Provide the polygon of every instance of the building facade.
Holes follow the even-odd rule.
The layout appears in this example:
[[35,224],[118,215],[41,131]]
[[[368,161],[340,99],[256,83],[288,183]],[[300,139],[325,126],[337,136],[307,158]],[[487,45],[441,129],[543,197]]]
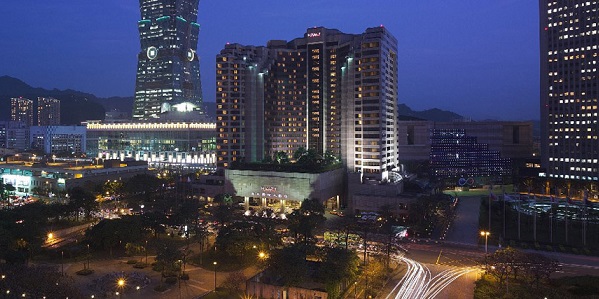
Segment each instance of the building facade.
[[174,114],[183,113],[193,116],[200,116],[202,107],[202,92],[200,78],[199,58],[197,52],[198,37],[200,26],[197,22],[199,0],[141,0],[140,5],[141,19],[138,23],[141,47],[138,59],[137,74],[133,112],[133,120],[155,120],[164,116],[170,112]]
[[192,123],[188,122],[174,123],[163,122],[159,123],[103,123],[99,121],[90,121],[86,124],[87,130],[87,156],[105,159],[131,159],[147,161],[153,166],[161,167],[167,165],[185,165],[186,167],[215,168],[215,123]]
[[341,158],[347,170],[380,179],[386,179],[389,171],[397,168],[397,41],[383,26],[367,29],[363,34],[346,34],[337,30],[320,27],[309,28],[303,37],[289,41],[272,40],[265,46],[244,46],[237,44],[227,44],[217,57],[217,150],[218,166],[226,168],[236,161],[260,161],[265,157],[282,151],[290,156],[301,147],[314,150],[322,155],[328,151]]
[[82,154],[86,152],[86,126],[34,126],[30,128],[29,141],[32,149],[42,151],[46,154],[59,154],[63,155]]
[[15,193],[18,196],[24,196],[31,195],[35,193],[46,196],[50,191],[64,191],[78,186],[82,187],[90,183],[103,183],[108,180],[120,180],[148,172],[148,165],[136,163],[105,163],[105,165],[78,165],[58,163],[46,164],[18,160],[5,163],[0,165],[0,180],[5,184],[11,184],[16,188]]
[[433,177],[440,181],[444,181],[451,185],[460,185],[467,182],[472,186],[476,181],[480,184],[484,184],[496,182],[502,182],[503,179],[511,176],[512,170],[510,159],[502,158],[499,152],[490,150],[488,144],[478,143],[476,137],[468,136],[463,129],[433,129],[431,133],[430,168],[430,172]]
[[590,191],[596,192],[599,176],[598,101],[599,93],[597,65],[599,52],[599,31],[597,27],[599,20],[599,1],[566,1],[540,0],[540,74],[541,146],[542,165],[546,169],[548,178],[580,181],[589,183]]
[[61,117],[60,116],[60,100],[52,98],[38,97],[37,114],[37,126],[60,126]]
[[431,151],[431,132],[436,129],[439,130],[463,130],[466,135],[476,138],[478,143],[488,144],[489,150],[498,151],[503,158],[508,158],[514,160],[520,160],[532,158],[534,154],[533,126],[532,122],[492,121],[474,122],[476,121],[460,122],[438,122],[423,120],[407,120],[405,121],[399,121],[399,132],[398,136],[399,150],[399,155],[400,161],[420,161],[429,160]]
[[30,145],[29,140],[29,135],[30,127],[23,122],[13,121],[2,121],[0,124],[0,147],[3,148],[17,150],[17,151],[29,149]]
[[34,126],[34,101],[21,97],[18,98],[11,98],[11,121],[21,122],[28,126]]

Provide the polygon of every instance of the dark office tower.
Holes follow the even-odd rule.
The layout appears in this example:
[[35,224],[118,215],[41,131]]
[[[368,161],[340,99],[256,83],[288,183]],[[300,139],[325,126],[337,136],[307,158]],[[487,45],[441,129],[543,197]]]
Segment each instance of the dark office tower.
[[549,178],[594,182],[595,188],[591,187],[590,191],[596,192],[596,183],[599,179],[598,101],[599,95],[598,75],[599,63],[599,1],[562,1],[540,0],[540,62],[541,68],[540,83],[541,135],[541,156]]
[[200,26],[197,22],[198,6],[199,0],[140,0],[141,19],[138,23],[141,46],[141,50],[138,56],[137,78],[133,111],[133,120],[154,120],[160,118],[170,118],[175,115],[199,116],[202,112],[202,93],[200,79],[199,57],[197,55],[197,45]]
[[56,126],[60,125],[60,100],[52,98],[48,98],[38,97],[37,118],[37,126]]
[[217,154],[219,167],[228,167],[236,160],[257,161],[281,151],[291,157],[299,147],[314,150],[320,154],[329,152],[341,158],[349,171],[362,173],[366,176],[384,179],[397,165],[397,40],[383,27],[370,28],[361,34],[346,34],[337,30],[319,27],[308,29],[304,36],[290,41],[272,40],[265,46],[245,46],[228,43],[217,57]]
[[28,126],[33,126],[34,116],[33,118],[34,105],[33,101],[22,97],[17,98],[11,98],[11,121],[21,122]]

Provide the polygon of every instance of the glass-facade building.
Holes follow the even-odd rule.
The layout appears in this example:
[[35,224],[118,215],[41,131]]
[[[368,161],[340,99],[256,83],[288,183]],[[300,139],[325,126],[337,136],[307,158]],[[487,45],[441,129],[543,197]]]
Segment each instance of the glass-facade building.
[[599,125],[598,105],[599,91],[599,1],[564,1],[540,0],[540,76],[541,144],[542,166],[546,168],[548,178],[592,183],[589,191],[596,192],[596,183],[599,179],[599,141],[598,137]]
[[147,161],[153,164],[160,162],[166,164],[196,164],[215,168],[215,123],[113,123],[87,122],[87,156],[105,159],[130,159]]
[[141,47],[138,58],[137,74],[133,112],[133,120],[154,120],[166,117],[165,113],[176,114],[182,112],[196,116],[202,114],[202,92],[200,78],[199,58],[197,52],[198,37],[200,26],[197,22],[199,0],[140,0],[141,19],[138,23]]

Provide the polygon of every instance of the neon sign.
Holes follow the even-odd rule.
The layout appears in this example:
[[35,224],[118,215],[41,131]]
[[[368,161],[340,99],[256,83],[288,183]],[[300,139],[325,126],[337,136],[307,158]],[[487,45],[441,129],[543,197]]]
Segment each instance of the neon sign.
[[321,33],[319,32],[315,32],[311,33],[309,33],[306,35],[310,38],[319,37],[321,36]]

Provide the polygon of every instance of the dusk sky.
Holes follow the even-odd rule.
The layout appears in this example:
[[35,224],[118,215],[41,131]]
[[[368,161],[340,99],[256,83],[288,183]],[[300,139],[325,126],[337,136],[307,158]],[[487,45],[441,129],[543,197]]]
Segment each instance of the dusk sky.
[[[201,60],[201,71],[204,101],[214,102],[215,96],[215,56],[227,42],[263,46],[270,39],[290,40],[302,36],[308,27],[319,26],[338,29],[345,33],[361,33],[368,27],[384,25],[398,39],[399,75],[399,101],[416,110],[435,108],[449,110],[474,119],[526,120],[539,118],[538,1],[528,0],[350,0],[303,0],[299,1],[281,0],[248,1],[244,0],[201,0],[198,21],[201,25],[198,49]],[[0,74],[16,77],[35,87],[67,89],[71,88],[104,97],[115,96],[132,96],[134,92],[137,57],[140,47],[136,23],[140,18],[138,1],[128,0],[55,0],[51,1],[3,0],[0,9]]]

